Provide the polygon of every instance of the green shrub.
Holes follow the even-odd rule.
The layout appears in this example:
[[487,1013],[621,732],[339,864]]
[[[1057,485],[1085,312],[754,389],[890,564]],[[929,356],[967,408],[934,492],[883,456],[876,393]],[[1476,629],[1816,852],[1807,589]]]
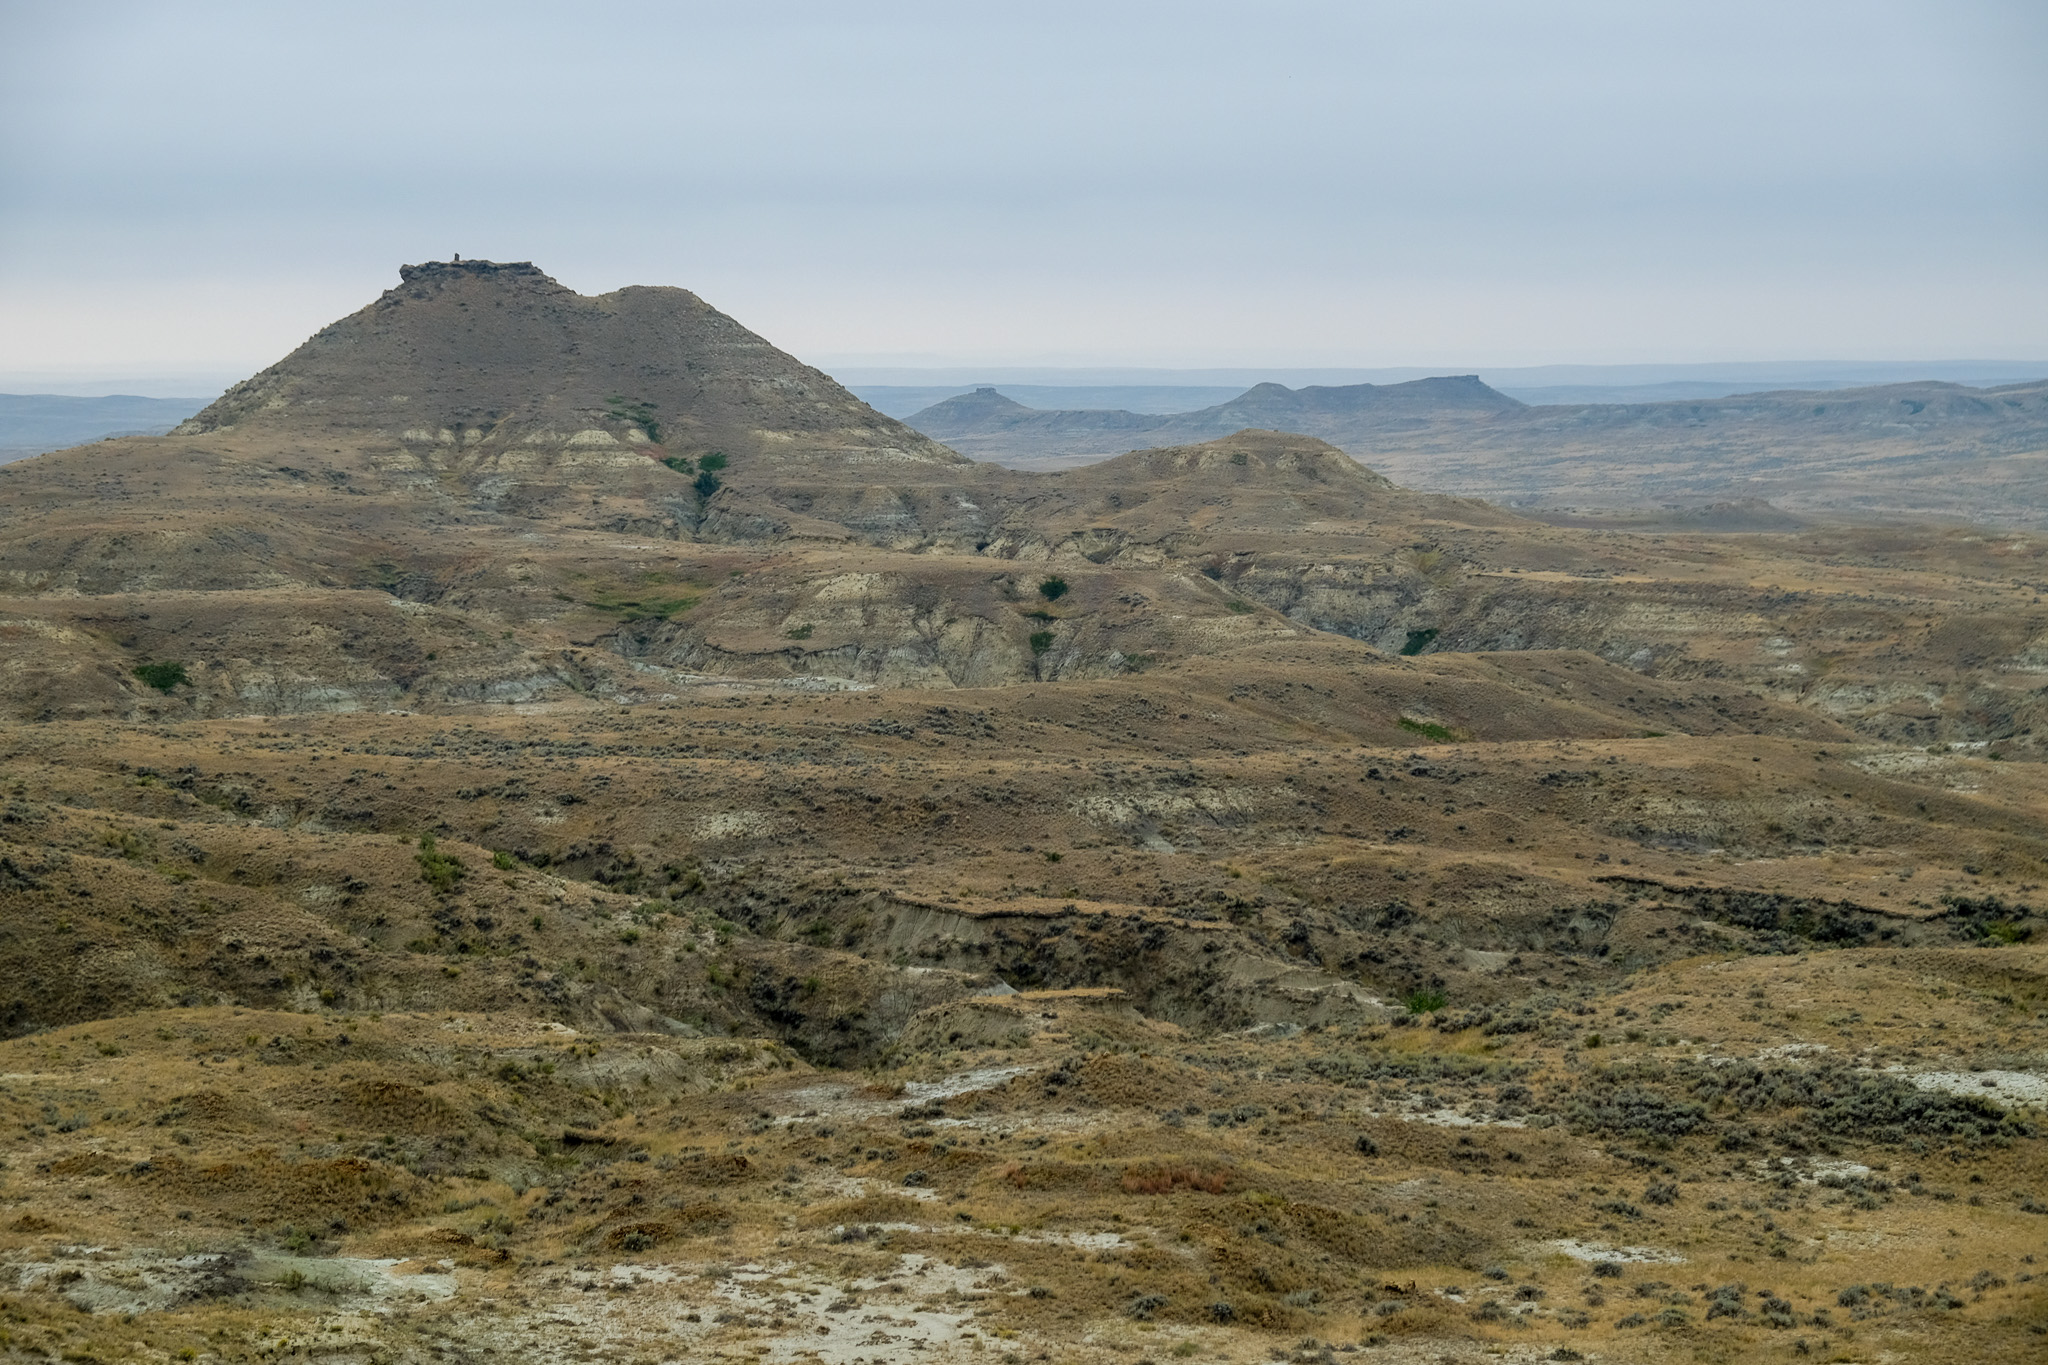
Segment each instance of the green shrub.
[[1436,723],[1416,720],[1406,716],[1401,716],[1397,718],[1397,726],[1404,731],[1442,742],[1453,740],[1456,733],[1448,727]]
[[722,487],[722,483],[716,475],[707,470],[697,474],[691,484],[700,501],[707,501]]
[[1437,627],[1426,628],[1409,630],[1404,644],[1399,652],[1403,656],[1417,656],[1440,635]]
[[492,862],[493,867],[502,871],[513,870],[516,865],[513,856],[505,850],[498,850],[493,853]]
[[1053,576],[1042,580],[1037,587],[1039,592],[1047,601],[1055,601],[1067,594],[1071,588],[1063,578]]
[[619,396],[613,396],[608,401],[609,415],[615,420],[637,426],[646,431],[650,440],[658,444],[660,440],[660,427],[653,411],[658,405],[648,401],[630,402]]
[[168,694],[178,686],[187,684],[189,679],[182,663],[171,661],[160,661],[139,665],[133,669],[134,675],[147,685]]
[[432,834],[424,834],[420,837],[416,859],[421,869],[422,880],[438,893],[445,894],[452,892],[458,882],[467,876],[467,869],[459,860],[439,853]]
[[794,640],[808,640],[812,635],[815,627],[810,622],[795,627],[785,632],[787,638]]
[[1447,1003],[1447,997],[1442,991],[1431,989],[1418,989],[1403,996],[1403,1002],[1411,1014],[1431,1013],[1442,1010]]
[[1029,637],[1029,645],[1034,655],[1041,655],[1046,652],[1052,647],[1055,637],[1051,631],[1040,631],[1032,633]]
[[699,457],[697,464],[700,471],[711,472],[725,469],[728,464],[728,458],[724,453],[715,451]]

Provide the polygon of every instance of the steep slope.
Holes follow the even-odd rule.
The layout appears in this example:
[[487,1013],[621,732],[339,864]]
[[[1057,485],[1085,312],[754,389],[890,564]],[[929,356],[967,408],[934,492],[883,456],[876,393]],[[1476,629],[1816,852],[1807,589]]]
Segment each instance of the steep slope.
[[802,364],[684,289],[635,287],[592,298],[576,294],[527,263],[469,261],[401,267],[402,283],[362,310],[325,328],[283,360],[239,385],[176,430],[184,436],[238,427],[280,434],[312,429],[399,444],[423,464],[438,464],[475,478],[557,466],[586,467],[627,449],[693,456],[718,450],[737,460],[772,453],[777,459],[849,458],[960,463],[960,457],[869,408],[819,371]]

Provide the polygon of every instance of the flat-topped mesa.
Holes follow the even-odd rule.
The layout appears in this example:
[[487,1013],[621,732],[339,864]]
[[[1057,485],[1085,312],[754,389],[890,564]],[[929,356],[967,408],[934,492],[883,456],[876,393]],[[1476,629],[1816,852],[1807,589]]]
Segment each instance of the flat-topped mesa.
[[439,462],[453,472],[529,474],[553,451],[573,449],[580,468],[611,449],[621,461],[725,453],[736,467],[756,463],[958,464],[964,457],[872,409],[826,375],[778,349],[685,289],[635,286],[596,296],[580,296],[528,262],[461,261],[401,266],[401,283],[358,312],[327,326],[281,361],[233,388],[173,433],[192,436],[233,427],[300,437],[326,434],[448,455]]

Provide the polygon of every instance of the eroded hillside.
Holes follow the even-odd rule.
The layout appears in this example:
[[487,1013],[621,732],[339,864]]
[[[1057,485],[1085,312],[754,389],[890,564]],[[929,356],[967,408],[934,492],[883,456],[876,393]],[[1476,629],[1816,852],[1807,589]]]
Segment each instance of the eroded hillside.
[[2048,1329],[2044,925],[2048,794],[2033,728],[2048,644],[2038,540],[1951,530],[1624,533],[1544,525],[1482,502],[1409,492],[1315,438],[1252,430],[1047,476],[974,465],[896,425],[681,290],[579,298],[530,268],[428,267],[167,437],[102,442],[0,472],[0,1116],[0,1303],[9,1353],[66,1360],[1012,1360],[2036,1359]]

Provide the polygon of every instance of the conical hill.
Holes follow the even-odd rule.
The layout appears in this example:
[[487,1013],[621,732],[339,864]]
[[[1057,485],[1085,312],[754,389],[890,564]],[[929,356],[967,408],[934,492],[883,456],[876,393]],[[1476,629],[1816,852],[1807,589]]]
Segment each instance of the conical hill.
[[401,267],[402,284],[318,333],[284,359],[235,387],[180,428],[178,434],[202,434],[233,427],[319,433],[409,448],[459,472],[515,474],[557,464],[584,467],[635,458],[695,458],[715,451],[742,460],[961,463],[963,457],[870,408],[820,371],[786,354],[686,289],[633,286],[593,298],[566,288],[528,262],[456,261]]

